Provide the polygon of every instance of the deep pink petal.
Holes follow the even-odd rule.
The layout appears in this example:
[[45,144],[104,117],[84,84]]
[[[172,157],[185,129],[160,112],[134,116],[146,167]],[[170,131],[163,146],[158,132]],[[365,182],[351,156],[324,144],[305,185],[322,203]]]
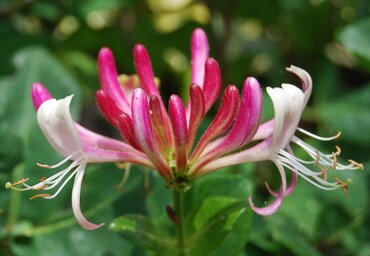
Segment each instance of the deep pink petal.
[[224,132],[232,123],[237,112],[239,103],[239,97],[238,90],[234,85],[229,85],[226,89],[223,96],[221,105],[214,119],[210,125],[204,133],[193,151],[191,158],[192,160],[196,160],[202,152],[208,143],[217,136]]
[[155,143],[151,122],[148,103],[146,95],[142,89],[138,88],[133,92],[132,101],[132,115],[133,127],[136,138],[141,148],[147,155],[152,161],[161,175],[167,179],[171,177],[171,173],[165,161],[161,155]]
[[139,44],[136,44],[134,50],[134,59],[135,65],[142,87],[142,88],[149,96],[154,95],[158,97],[160,96],[160,94],[158,88],[155,83],[154,77],[154,73],[153,73],[151,61],[148,53],[146,49],[143,45]]
[[137,149],[141,150],[140,146],[137,141],[134,133],[133,128],[132,119],[127,114],[123,113],[119,116],[118,127],[120,131],[121,137],[122,137],[124,141],[126,141],[131,145]]
[[191,40],[191,65],[192,75],[191,82],[197,84],[203,89],[205,70],[205,63],[209,55],[209,47],[207,37],[205,33],[202,29],[198,28],[193,31],[193,32]]
[[225,153],[236,149],[245,145],[252,139],[256,132],[260,122],[262,111],[262,91],[260,86],[257,80],[249,76],[245,81],[242,93],[241,102],[234,124],[230,130],[227,135],[215,142],[210,151],[207,155],[209,155],[209,158],[213,158],[218,155],[221,155]]
[[43,102],[47,100],[52,98],[52,97],[48,90],[40,83],[34,83],[32,86],[32,92],[31,92],[34,108],[37,110]]
[[192,147],[200,124],[204,116],[205,112],[205,103],[203,94],[202,90],[198,85],[194,84],[193,83],[190,87],[190,94],[191,110],[189,122],[189,131],[188,150],[191,150]]
[[209,112],[208,111],[212,106],[218,97],[219,95],[222,81],[221,80],[221,74],[217,61],[211,58],[208,58],[205,64],[205,76],[204,81],[203,92],[205,100],[205,108],[206,108],[205,112]]
[[180,98],[176,95],[171,95],[169,103],[169,112],[172,125],[175,142],[175,150],[177,169],[180,173],[184,171],[187,165],[187,152],[186,147],[188,140],[188,133],[186,119],[185,108]]
[[105,93],[107,93],[113,100],[120,109],[125,113],[130,114],[130,107],[128,102],[123,93],[121,86],[119,85],[118,78],[114,57],[112,53],[109,48],[102,48],[98,55],[98,70],[101,87]]
[[118,108],[118,107],[115,103],[111,97],[102,90],[98,90],[96,93],[96,101],[101,111],[106,119],[114,126],[118,128],[119,126],[119,121],[121,114],[123,114],[122,110]]

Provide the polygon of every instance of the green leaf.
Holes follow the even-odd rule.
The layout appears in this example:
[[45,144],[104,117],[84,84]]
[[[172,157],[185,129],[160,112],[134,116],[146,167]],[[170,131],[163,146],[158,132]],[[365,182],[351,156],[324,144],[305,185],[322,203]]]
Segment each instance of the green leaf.
[[358,57],[363,61],[364,67],[370,70],[370,47],[369,49],[370,41],[370,18],[367,18],[351,24],[340,31],[338,38],[339,40],[348,51]]
[[276,242],[281,244],[288,248],[294,255],[301,256],[316,256],[323,255],[313,246],[312,242],[300,233],[296,226],[292,225],[290,219],[279,215],[275,215],[267,219],[271,233],[273,238]]
[[355,143],[359,145],[366,146],[370,144],[370,133],[368,132],[370,129],[370,114],[369,110],[370,106],[370,85],[363,86],[364,87],[349,93],[345,97],[339,98],[334,101],[320,105],[316,108],[316,112],[319,117],[321,122],[327,127],[334,131],[338,130],[342,132],[342,139],[349,142]]
[[14,56],[14,62],[16,67],[16,71],[14,75],[11,79],[0,80],[0,103],[5,104],[1,107],[3,110],[2,123],[12,127],[13,131],[21,137],[26,139],[30,133],[31,127],[36,125],[35,111],[33,107],[31,96],[31,87],[34,82],[40,82],[44,84],[56,98],[64,97],[74,93],[75,95],[73,106],[79,101],[79,95],[78,84],[53,56],[47,51],[42,48],[34,47],[21,50]]
[[[227,255],[237,255],[244,246],[249,234],[249,230],[251,213],[250,210],[246,210],[246,202],[238,200],[234,198],[226,197],[210,197],[205,200],[198,210],[193,220],[193,224],[195,228],[195,233],[189,238],[188,242],[191,249],[191,255],[211,255],[211,253],[218,255],[222,254],[222,251],[232,251],[235,253]],[[235,241],[234,238],[240,236],[240,240]],[[239,224],[243,222],[243,226]]]
[[144,216],[140,215],[134,215],[125,215],[115,219],[111,224],[110,227],[111,230],[123,233],[126,238],[138,246],[144,249],[160,253],[160,255],[173,255],[176,245],[175,241],[170,236],[168,231],[157,223]]
[[22,256],[32,255],[45,256],[54,255],[52,256],[92,255],[90,256],[112,255],[118,256],[125,255],[131,255],[131,251],[133,250],[133,246],[123,238],[117,234],[109,231],[108,229],[104,227],[93,232],[84,230],[80,226],[76,226],[50,233],[32,237],[20,236],[14,237],[11,241],[11,247],[15,255]]
[[[217,214],[223,211],[230,206],[234,204],[237,200],[238,199],[227,197],[212,197],[205,199],[197,212],[193,222],[196,231],[198,231],[205,226],[211,220],[217,216]],[[225,226],[225,230],[229,228]],[[230,223],[228,224],[232,224],[234,223]],[[231,222],[233,221],[232,219]]]

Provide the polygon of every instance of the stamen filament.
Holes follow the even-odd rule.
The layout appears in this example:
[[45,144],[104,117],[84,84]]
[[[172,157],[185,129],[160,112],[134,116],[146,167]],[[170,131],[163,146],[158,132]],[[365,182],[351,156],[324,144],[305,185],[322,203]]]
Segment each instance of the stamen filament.
[[301,128],[297,127],[297,130],[309,136],[318,140],[325,141],[329,141],[339,138],[341,136],[341,132],[340,131],[336,134],[334,136],[328,137],[323,137],[316,135]]

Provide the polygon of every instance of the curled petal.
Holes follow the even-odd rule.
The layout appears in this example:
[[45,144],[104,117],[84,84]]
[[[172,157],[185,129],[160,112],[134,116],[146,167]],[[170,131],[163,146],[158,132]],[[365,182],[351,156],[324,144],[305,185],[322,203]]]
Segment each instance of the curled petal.
[[66,157],[77,151],[82,149],[82,145],[77,131],[69,110],[69,106],[73,96],[72,95],[60,100],[50,99],[44,102],[39,108],[37,112],[37,120],[40,127],[43,133],[51,145],[61,154]]
[[80,202],[81,186],[85,169],[86,168],[85,164],[81,164],[78,168],[74,182],[73,186],[72,195],[72,208],[76,219],[80,226],[87,230],[94,230],[101,227],[103,225],[105,225],[103,223],[98,225],[90,222],[85,218],[81,211],[80,206]]
[[98,67],[100,83],[102,88],[104,92],[108,94],[122,111],[128,114],[130,113],[130,107],[128,102],[123,93],[122,89],[119,84],[117,72],[114,57],[112,53],[109,48],[102,48],[99,53],[98,58]]
[[221,74],[217,61],[211,58],[208,58],[205,64],[205,75],[203,88],[203,92],[205,100],[205,112],[209,112],[208,111],[212,106],[216,100],[218,98],[221,86]]
[[296,75],[301,79],[302,83],[302,89],[305,95],[305,104],[307,104],[307,102],[311,94],[312,90],[312,81],[311,77],[308,73],[308,72],[298,67],[292,65],[288,68],[286,68],[286,70]]
[[269,205],[265,207],[256,207],[252,201],[251,197],[248,197],[248,201],[252,210],[258,214],[264,216],[272,215],[273,214],[279,209],[282,204],[284,198],[283,193],[281,188],[280,188],[279,192],[274,201]]
[[187,152],[186,147],[188,140],[188,133],[186,121],[185,108],[180,98],[176,95],[171,95],[169,103],[169,112],[172,124],[174,137],[175,141],[175,145],[176,163],[178,172],[182,172],[185,170],[187,163]]
[[191,80],[192,84],[197,84],[201,87],[203,88],[205,71],[205,63],[209,55],[209,47],[207,37],[205,33],[202,29],[198,28],[193,31],[193,32],[191,40],[191,62],[192,78]]
[[191,110],[189,122],[188,127],[189,125],[189,135],[188,148],[190,151],[192,147],[196,136],[197,131],[205,113],[205,104],[204,97],[202,91],[202,90],[198,85],[194,84],[190,86]]
[[252,201],[251,197],[248,198],[249,203],[253,211],[254,211],[258,214],[265,216],[270,215],[274,213],[279,209],[282,204],[283,200],[286,195],[286,177],[284,168],[281,163],[277,161],[275,164],[280,174],[281,180],[281,185],[278,193],[275,199],[269,206],[263,207],[260,208],[255,206]]
[[48,90],[40,83],[34,83],[32,86],[32,94],[31,92],[34,108],[37,110],[43,102],[52,98],[52,97]]

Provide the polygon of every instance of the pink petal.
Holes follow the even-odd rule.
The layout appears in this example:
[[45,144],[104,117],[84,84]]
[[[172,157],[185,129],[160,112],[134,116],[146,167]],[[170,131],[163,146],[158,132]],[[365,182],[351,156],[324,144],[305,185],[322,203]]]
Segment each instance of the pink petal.
[[96,93],[96,101],[100,109],[104,116],[113,126],[118,127],[119,127],[119,123],[120,115],[123,114],[122,110],[117,107],[117,106],[111,97],[102,90],[98,90]]
[[170,139],[166,136],[171,136],[172,138],[172,133],[168,134],[166,132],[165,121],[164,121],[161,109],[161,103],[158,97],[153,95],[152,95],[149,100],[149,105],[151,113],[151,117],[153,128],[156,143],[161,151],[162,155],[166,155],[168,154],[171,147],[171,144],[168,142],[173,140],[171,137]]
[[151,61],[148,53],[146,49],[143,45],[139,44],[135,45],[134,52],[134,60],[136,69],[143,89],[149,96],[154,95],[160,98],[160,94],[158,88],[155,83],[154,77],[154,73],[153,73]]
[[43,102],[47,100],[52,98],[52,97],[48,90],[40,83],[34,83],[32,86],[32,92],[31,92],[34,108],[37,110]]
[[143,90],[150,96],[154,95],[154,96],[158,97],[160,103],[160,107],[162,114],[164,124],[169,145],[173,145],[172,137],[173,138],[169,119],[168,115],[161,98],[160,93],[155,83],[153,69],[152,71],[152,66],[150,58],[148,53],[146,49],[143,45],[139,44],[134,47],[134,59],[135,65]]
[[251,197],[248,197],[248,201],[252,210],[258,214],[264,216],[272,215],[273,214],[279,209],[282,204],[284,198],[282,190],[282,188],[280,188],[279,192],[274,201],[269,205],[265,207],[256,207],[252,201]]
[[138,149],[141,150],[140,146],[138,143],[134,134],[132,120],[127,114],[124,113],[120,115],[118,123],[118,127],[120,131],[122,138],[129,143],[129,144]]
[[175,149],[177,169],[180,173],[184,171],[187,165],[187,152],[186,147],[188,140],[188,134],[187,125],[186,121],[185,108],[180,98],[176,95],[171,95],[169,103],[169,110],[170,118],[172,123],[173,131],[175,142]]
[[206,108],[205,112],[209,112],[208,111],[212,106],[218,97],[220,92],[221,84],[221,75],[219,67],[217,61],[211,58],[208,58],[205,64],[205,77],[204,81],[203,92],[205,100],[205,108]]
[[209,47],[207,37],[205,33],[202,29],[198,28],[193,31],[193,32],[191,40],[191,62],[192,78],[191,80],[192,84],[198,84],[202,89],[203,87],[204,81],[205,67],[205,63],[209,55]]
[[236,113],[237,113],[239,100],[238,90],[234,85],[229,85],[226,89],[223,96],[221,105],[214,119],[202,136],[197,145],[193,151],[191,158],[192,160],[196,160],[210,141],[217,136],[222,133],[231,125]]
[[219,140],[209,154],[213,157],[233,150],[237,148],[245,145],[252,139],[256,132],[259,124],[262,112],[262,91],[260,86],[256,79],[249,77],[245,81],[242,93],[241,102],[238,113],[236,117],[233,125],[227,135]]
[[192,147],[200,124],[204,116],[205,112],[205,105],[204,98],[202,90],[198,85],[194,84],[193,83],[190,87],[190,94],[191,110],[189,122],[189,131],[188,150],[191,150]]
[[132,101],[132,113],[133,129],[139,144],[142,149],[152,161],[156,167],[159,173],[165,178],[170,178],[171,173],[165,161],[161,155],[155,143],[154,138],[150,117],[149,108],[146,94],[144,92],[142,89],[138,88],[133,92]]
[[130,108],[129,104],[124,95],[122,89],[119,84],[117,72],[114,57],[112,53],[109,48],[102,48],[98,55],[98,65],[99,77],[102,90],[110,96],[119,108],[125,113],[130,114]]

